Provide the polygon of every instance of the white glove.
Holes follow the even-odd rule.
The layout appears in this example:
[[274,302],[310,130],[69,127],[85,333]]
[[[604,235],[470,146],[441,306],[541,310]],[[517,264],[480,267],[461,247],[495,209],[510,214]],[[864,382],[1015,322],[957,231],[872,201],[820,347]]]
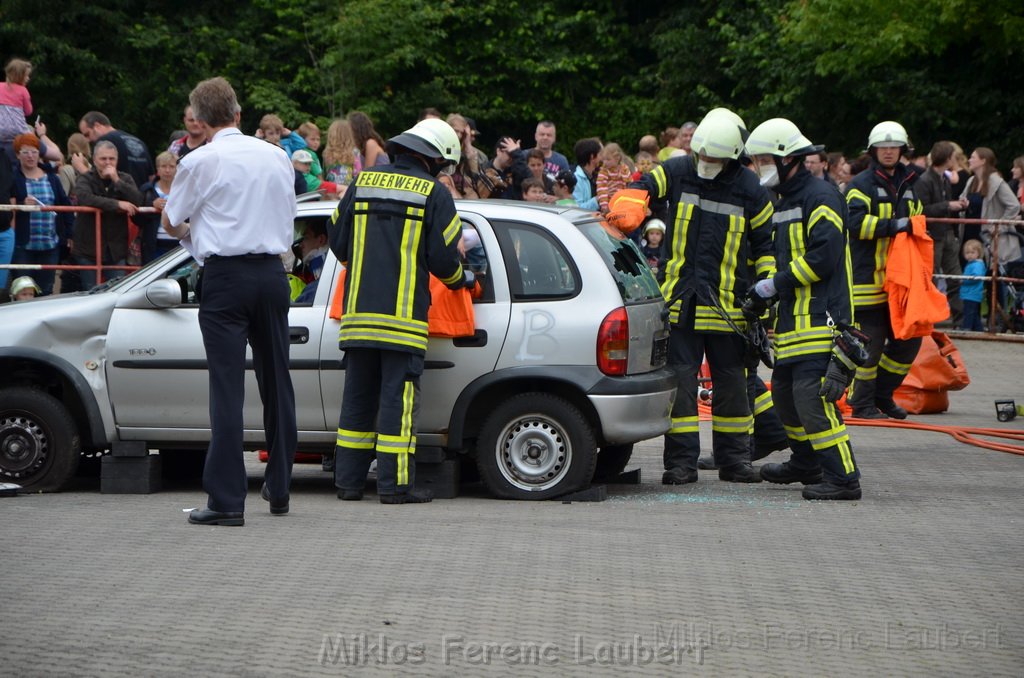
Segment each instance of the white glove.
[[754,289],[757,294],[764,299],[769,299],[776,296],[776,288],[773,279],[770,277],[760,280],[755,284]]

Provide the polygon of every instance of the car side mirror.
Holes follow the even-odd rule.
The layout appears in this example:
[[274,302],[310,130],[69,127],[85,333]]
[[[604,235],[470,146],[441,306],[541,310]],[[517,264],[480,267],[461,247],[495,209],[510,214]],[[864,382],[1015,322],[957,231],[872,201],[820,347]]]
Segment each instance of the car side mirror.
[[116,308],[137,309],[170,308],[176,307],[182,303],[181,287],[177,280],[161,279],[151,283],[143,288],[132,290],[121,295],[116,304]]

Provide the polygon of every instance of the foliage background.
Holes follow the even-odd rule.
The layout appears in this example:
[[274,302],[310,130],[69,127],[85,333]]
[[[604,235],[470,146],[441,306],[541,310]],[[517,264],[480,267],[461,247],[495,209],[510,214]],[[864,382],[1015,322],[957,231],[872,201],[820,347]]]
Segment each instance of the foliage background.
[[856,0],[720,0],[716,3],[694,2],[626,3],[603,0],[433,0],[255,0],[233,3],[109,0],[63,0],[58,6],[30,0],[0,0],[0,56],[28,58],[35,66],[30,92],[53,139],[63,142],[86,110],[102,110],[118,126],[141,136],[154,148],[164,148],[169,132],[181,126],[181,112],[193,84],[206,77],[223,74],[234,84],[243,105],[243,130],[252,132],[261,114],[275,111],[292,127],[309,118],[325,128],[330,119],[356,109],[369,113],[385,137],[406,129],[424,106],[475,117],[487,151],[503,133],[519,137],[530,147],[535,122],[549,118],[558,124],[558,149],[570,156],[574,140],[589,135],[618,142],[631,153],[641,135],[694,119],[718,104],[736,109],[751,127],[768,117],[791,117],[812,140],[853,155],[861,151],[871,126],[884,118],[901,120],[922,153],[937,139],[954,139],[967,149],[986,144],[995,150],[1004,169],[1024,150],[1024,128],[1019,117],[1024,97],[1021,58],[1024,8],[1012,0]]

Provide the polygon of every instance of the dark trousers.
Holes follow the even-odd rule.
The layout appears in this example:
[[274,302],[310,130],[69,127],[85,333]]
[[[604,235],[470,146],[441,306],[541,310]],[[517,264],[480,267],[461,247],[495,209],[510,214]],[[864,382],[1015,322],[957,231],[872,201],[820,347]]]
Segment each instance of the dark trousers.
[[985,327],[982,321],[980,311],[982,303],[977,301],[963,300],[963,320],[961,329],[973,331],[985,331]]
[[783,449],[788,446],[786,431],[774,403],[772,392],[768,390],[764,382],[758,375],[756,369],[749,369],[747,376],[747,394],[753,417],[753,434],[751,438],[751,460],[759,459],[776,450]]
[[792,454],[789,463],[794,469],[812,471],[821,468],[825,481],[844,486],[860,477],[843,419],[835,404],[825,401],[818,393],[830,359],[829,353],[808,357],[798,362],[775,366],[772,378],[773,399],[790,440]]
[[[955,226],[945,227],[943,234],[933,239],[933,272],[952,275],[961,275],[962,271],[959,258],[960,244],[955,232]],[[964,310],[960,295],[961,281],[956,279],[944,279],[947,299],[950,307],[951,319],[955,326],[959,326]]]
[[[45,250],[30,250],[16,245],[11,263],[21,264],[55,265],[59,263],[60,251],[57,247]],[[18,277],[22,275],[30,275],[40,287],[42,296],[52,294],[56,271],[52,269],[44,270],[14,271],[13,277]]]
[[412,492],[415,479],[415,435],[419,396],[419,381],[424,365],[424,356],[407,352],[369,348],[348,348],[345,354],[345,383],[337,437],[335,468],[335,484],[341,490],[360,490],[364,488],[370,463],[377,458],[378,495],[391,495]]
[[263,258],[217,257],[205,261],[199,313],[199,319],[208,361],[211,434],[203,476],[204,489],[209,493],[208,508],[217,511],[240,512],[244,510],[247,482],[243,453],[243,406],[246,365],[246,342],[252,349],[252,359],[263,407],[263,421],[269,453],[264,479],[273,498],[288,497],[297,437],[294,393],[289,370],[289,334],[288,330],[289,288],[280,257]]
[[669,347],[669,363],[676,373],[678,388],[671,414],[671,428],[665,436],[663,458],[665,469],[679,468],[696,471],[700,449],[698,412],[696,399],[697,373],[706,354],[713,385],[712,414],[712,448],[716,464],[720,469],[750,462],[749,441],[753,420],[747,394],[747,372],[743,362],[745,343],[739,335],[719,333],[699,333],[679,325],[673,325],[670,332]]
[[894,338],[887,304],[855,309],[855,318],[861,329],[871,340],[867,347],[869,358],[865,365],[857,368],[856,376],[851,386],[847,401],[855,409],[873,407],[876,401],[892,400],[894,390],[902,383],[916,357],[921,344],[921,337],[901,341]]

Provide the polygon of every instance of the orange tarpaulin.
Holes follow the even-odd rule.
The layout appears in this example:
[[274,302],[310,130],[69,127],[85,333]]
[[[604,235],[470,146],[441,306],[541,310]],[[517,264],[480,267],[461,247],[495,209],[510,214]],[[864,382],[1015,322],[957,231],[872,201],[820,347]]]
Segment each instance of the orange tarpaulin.
[[896,339],[907,339],[931,335],[935,323],[949,318],[948,304],[944,294],[936,288],[932,281],[934,244],[926,232],[926,218],[922,215],[911,218],[912,231],[898,234],[891,241],[886,267],[884,289],[888,293],[890,315],[893,332]]

